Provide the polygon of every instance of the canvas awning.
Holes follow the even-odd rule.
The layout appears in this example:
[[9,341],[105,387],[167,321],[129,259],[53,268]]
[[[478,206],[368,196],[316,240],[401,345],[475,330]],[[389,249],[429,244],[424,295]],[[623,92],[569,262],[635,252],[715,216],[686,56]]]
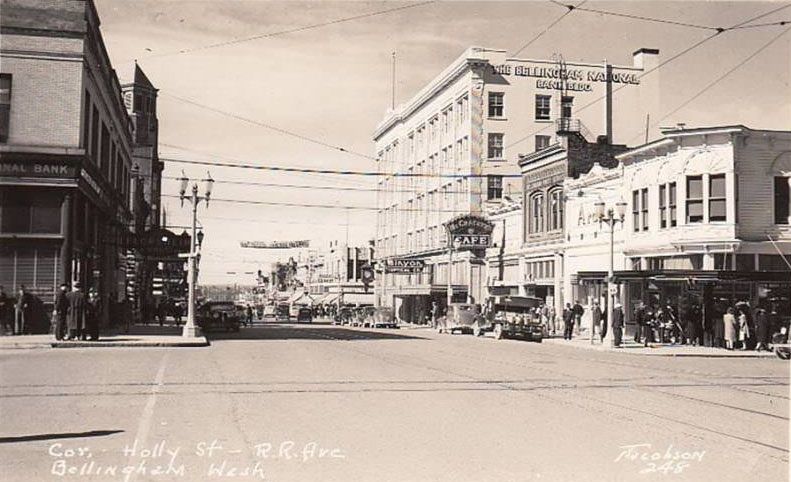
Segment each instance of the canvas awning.
[[344,293],[342,299],[342,304],[349,305],[373,305],[375,300],[374,299],[374,293]]
[[296,292],[289,298],[288,303],[291,304],[306,305],[310,305],[314,303],[313,298],[309,294],[302,292]]

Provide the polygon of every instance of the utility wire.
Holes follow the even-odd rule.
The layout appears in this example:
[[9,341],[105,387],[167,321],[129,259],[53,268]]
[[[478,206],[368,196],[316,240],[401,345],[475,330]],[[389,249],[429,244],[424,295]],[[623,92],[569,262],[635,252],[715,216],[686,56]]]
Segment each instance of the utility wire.
[[340,146],[337,146],[300,134],[269,124],[216,108],[199,102],[162,91],[159,91],[166,96],[191,105],[219,114],[261,127],[308,142],[335,150],[371,160],[378,160],[377,158],[353,151]]
[[[325,174],[376,177],[387,176],[417,178],[455,178],[459,179],[468,178],[488,178],[487,174],[442,174],[400,173],[385,173],[373,171],[340,170],[326,169],[300,168],[280,166],[275,166],[259,165],[239,163],[225,163],[206,161],[177,159],[160,157],[160,160],[169,162],[216,167],[223,167],[270,171],[321,174]],[[521,174],[502,174],[502,178],[521,178]]]
[[566,5],[556,1],[549,0],[556,4],[571,9],[573,8],[581,11],[606,15],[650,22],[686,27],[707,30],[712,30],[716,31],[721,29],[715,27],[669,20],[649,17],[638,15],[615,12],[591,8],[589,7],[581,8],[580,6],[574,7],[571,5]]
[[275,37],[309,30],[356,20],[378,16],[431,4],[436,2],[436,0],[431,0],[418,3],[362,14],[337,19],[273,32],[259,34],[247,37],[243,37],[215,43],[158,54],[153,54],[142,58],[147,59],[184,54],[216,48],[248,42],[262,39]]
[[[542,31],[540,32],[530,40],[514,52],[511,56],[516,56],[548,32],[552,28],[562,20],[576,8],[578,8],[582,5],[588,1],[584,0],[576,6],[570,5],[567,6],[563,5],[568,9],[563,14],[550,24]],[[552,3],[558,4],[559,3],[553,0],[548,0]]]
[[[389,208],[380,208],[368,206],[336,205],[318,204],[299,203],[264,201],[234,199],[216,198],[212,197],[210,202],[214,202],[244,204],[306,208],[337,209],[364,211],[373,211],[388,210]],[[462,213],[469,212],[469,210],[457,209],[428,209],[406,208],[397,208],[392,211],[407,212],[420,212],[424,213],[435,212]],[[180,196],[163,194],[162,197],[173,198],[180,198]]]
[[778,40],[784,35],[791,31],[791,27],[789,27],[771,39],[770,40],[730,69],[716,78],[701,89],[691,97],[682,103],[651,125],[651,127],[655,127],[661,123],[661,122],[674,114],[704,94],[717,84],[734,72],[743,66]]

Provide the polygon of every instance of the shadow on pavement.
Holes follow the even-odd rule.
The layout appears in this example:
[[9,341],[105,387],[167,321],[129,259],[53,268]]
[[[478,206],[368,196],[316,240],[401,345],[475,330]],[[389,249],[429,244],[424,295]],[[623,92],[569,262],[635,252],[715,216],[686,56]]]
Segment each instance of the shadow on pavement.
[[387,340],[423,340],[423,337],[401,334],[396,330],[376,329],[378,330],[353,329],[323,325],[318,326],[281,324],[265,324],[267,325],[247,328],[243,327],[240,331],[235,333],[213,332],[204,333],[209,340],[279,340],[356,341]]
[[106,436],[125,432],[122,430],[96,430],[94,431],[71,433],[60,433],[42,434],[18,436],[6,437],[0,437],[0,444],[5,443],[12,443],[49,440],[63,439]]

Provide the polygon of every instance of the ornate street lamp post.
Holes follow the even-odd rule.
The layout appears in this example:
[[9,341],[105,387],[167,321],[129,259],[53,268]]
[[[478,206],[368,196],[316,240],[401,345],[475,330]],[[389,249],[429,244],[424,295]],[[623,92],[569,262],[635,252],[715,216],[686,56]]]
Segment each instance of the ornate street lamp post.
[[600,224],[603,223],[609,225],[610,231],[609,256],[609,261],[607,281],[607,310],[606,321],[608,328],[604,342],[612,345],[614,341],[612,329],[613,303],[617,289],[614,283],[614,229],[617,222],[624,223],[626,203],[621,201],[616,203],[614,208],[612,207],[607,208],[604,202],[599,202],[595,203],[595,212]]
[[204,199],[208,208],[210,198],[214,181],[211,176],[207,171],[207,178],[201,180],[204,184],[204,194],[202,197],[198,196],[198,186],[197,182],[192,185],[191,196],[187,196],[187,188],[190,181],[182,172],[182,177],[179,179],[180,183],[180,199],[182,207],[185,199],[189,200],[192,206],[192,219],[191,230],[190,251],[188,255],[188,305],[187,320],[183,330],[182,336],[187,337],[195,337],[200,336],[200,330],[195,323],[195,306],[196,262],[199,256],[198,250],[195,248],[202,243],[203,237],[202,230],[200,235],[196,232],[197,218],[197,208],[200,201]]

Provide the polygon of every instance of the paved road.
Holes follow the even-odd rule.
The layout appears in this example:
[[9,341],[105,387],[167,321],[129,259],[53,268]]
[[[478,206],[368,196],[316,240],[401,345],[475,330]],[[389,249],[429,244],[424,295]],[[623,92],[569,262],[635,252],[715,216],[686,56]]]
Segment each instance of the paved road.
[[775,359],[645,357],[588,351],[562,346],[436,334],[426,330],[375,330],[317,325],[266,324],[214,339],[210,348],[126,349],[10,350],[0,353],[0,459],[3,481],[64,480],[466,481],[587,480],[788,480],[789,364]]

